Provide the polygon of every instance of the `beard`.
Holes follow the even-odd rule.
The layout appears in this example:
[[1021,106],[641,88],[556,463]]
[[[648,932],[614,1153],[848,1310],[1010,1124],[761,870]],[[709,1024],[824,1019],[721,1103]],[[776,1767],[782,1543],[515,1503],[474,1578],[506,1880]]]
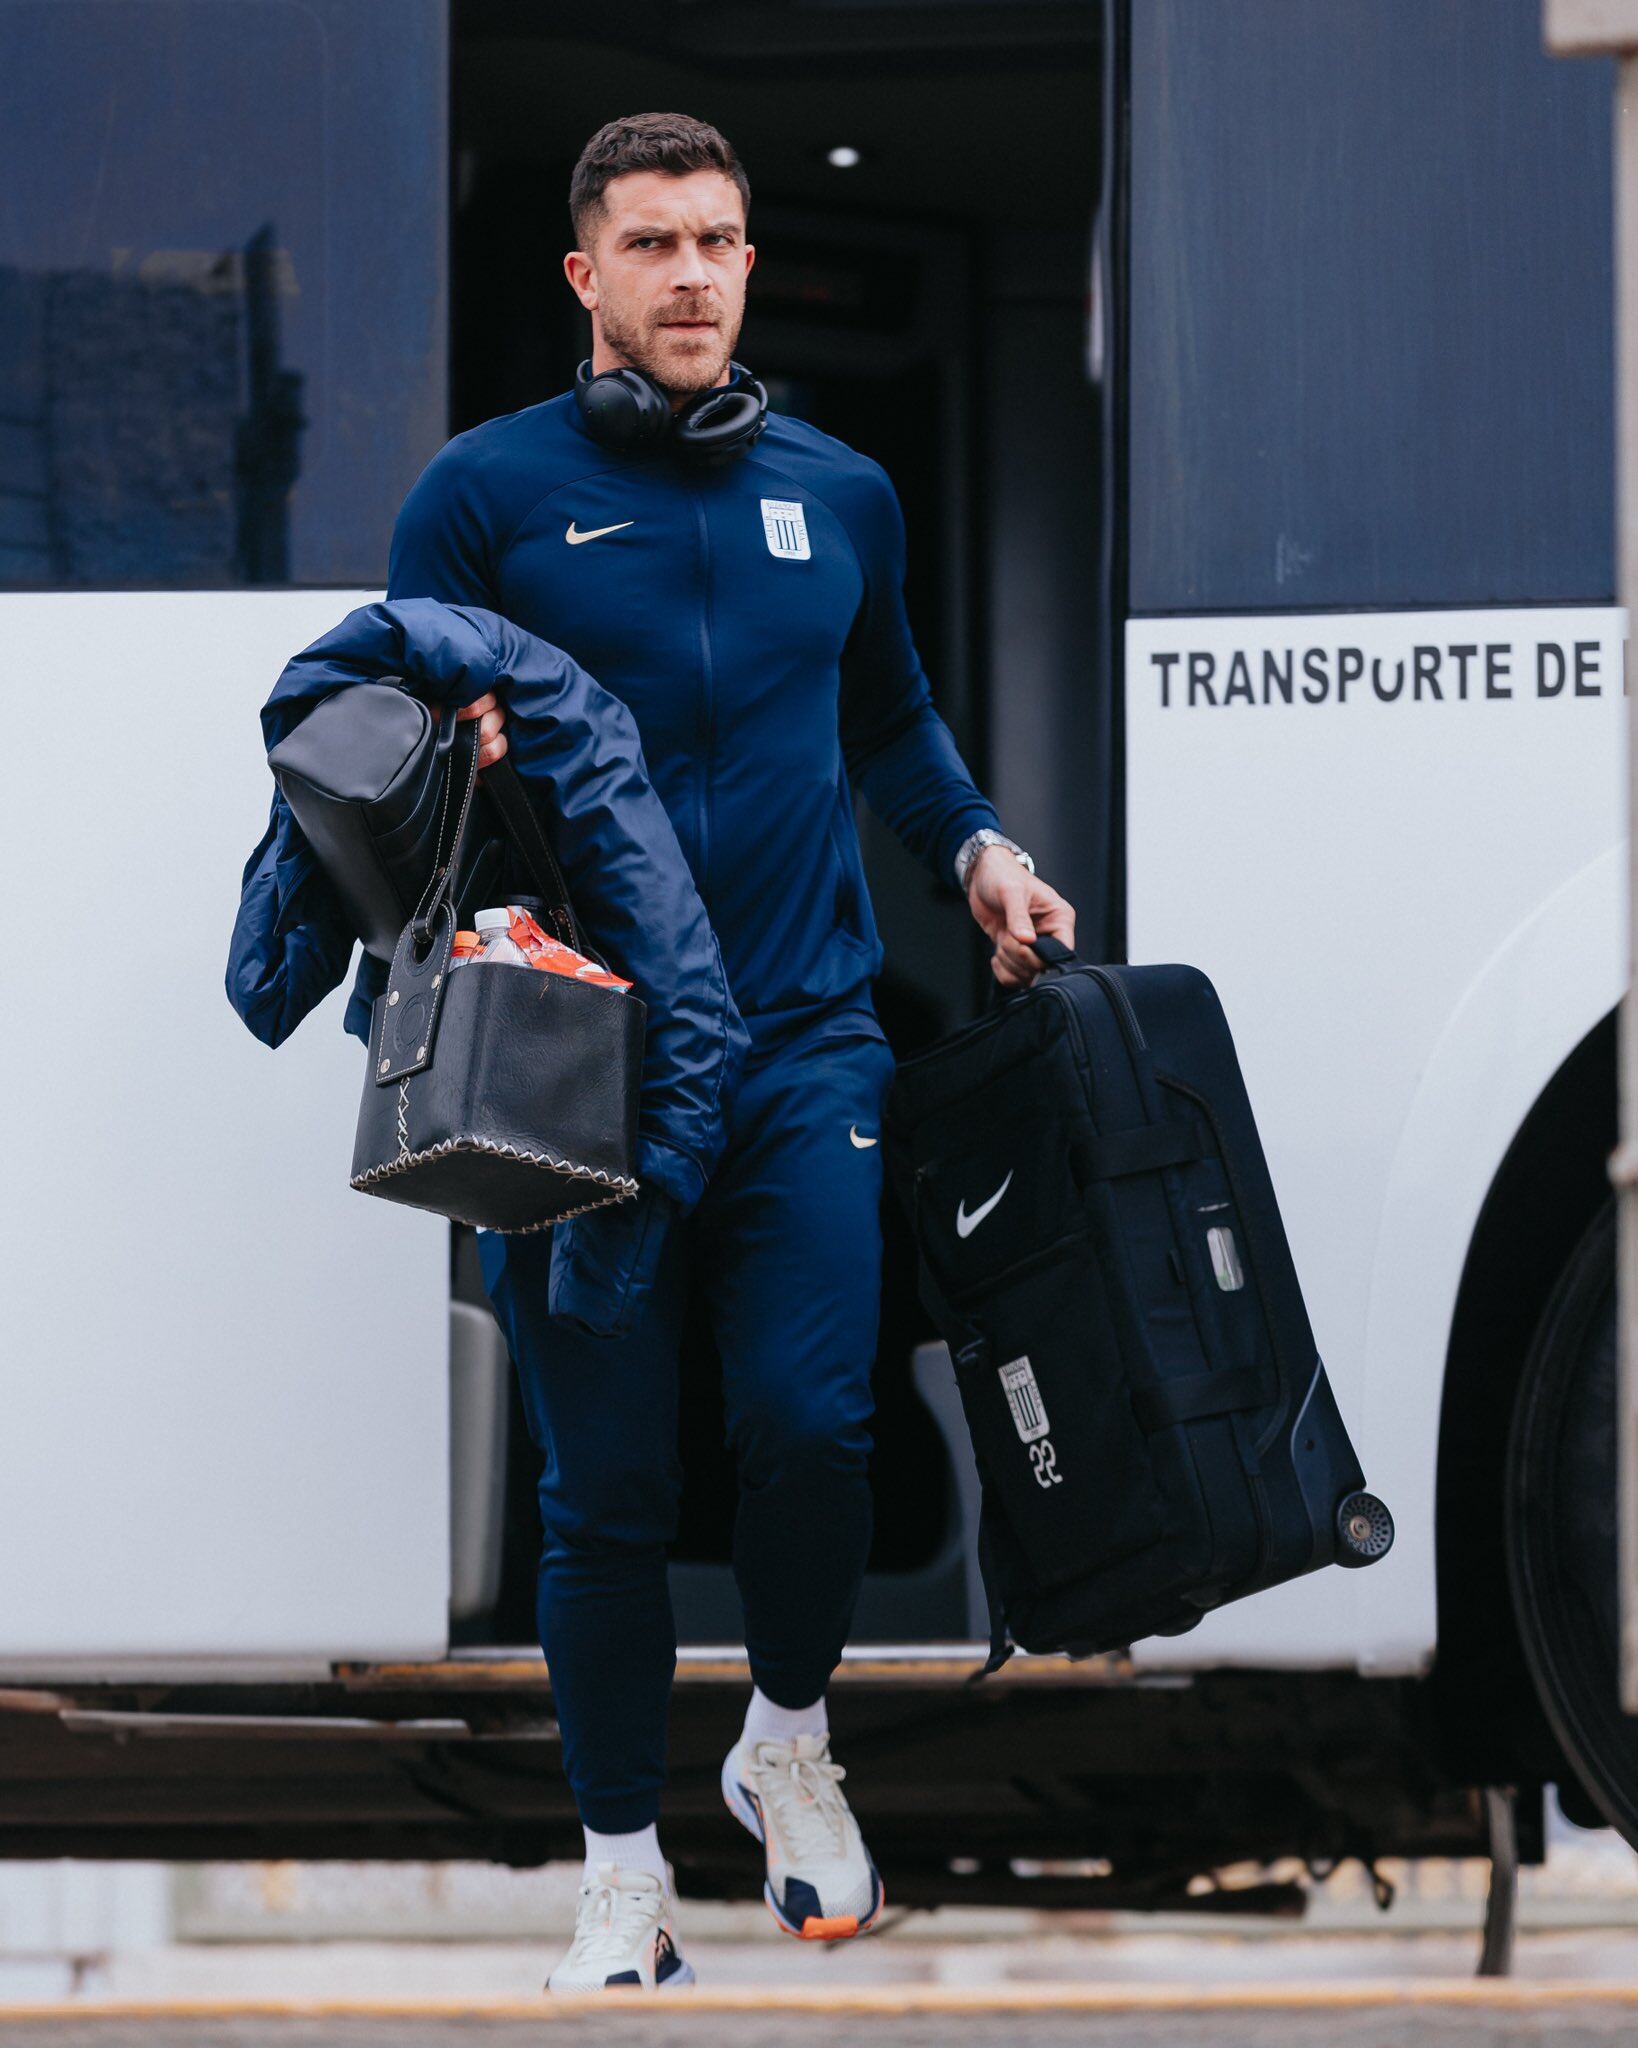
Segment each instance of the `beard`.
[[[607,304],[600,309],[603,339],[612,352],[644,373],[669,394],[691,395],[718,385],[728,367],[739,334],[740,320],[726,324],[722,307],[666,307],[662,315],[651,315],[647,320],[629,319]],[[665,322],[677,322],[691,318],[722,321],[709,331],[685,337],[668,335]]]

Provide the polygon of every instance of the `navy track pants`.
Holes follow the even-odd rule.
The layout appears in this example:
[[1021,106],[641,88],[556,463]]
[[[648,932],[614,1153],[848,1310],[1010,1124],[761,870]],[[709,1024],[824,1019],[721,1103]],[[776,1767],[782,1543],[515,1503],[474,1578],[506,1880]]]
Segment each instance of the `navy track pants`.
[[656,1819],[665,1772],[668,1706],[677,1649],[665,1557],[676,1532],[682,1475],[677,1443],[680,1336],[690,1288],[701,1289],[721,1359],[727,1430],[740,1478],[733,1556],[753,1680],[779,1705],[804,1706],[822,1695],[845,1642],[870,1544],[869,1429],[880,1292],[881,1116],[895,1061],[871,1009],[852,1005],[801,1022],[747,1017],[753,1041],[732,1116],[728,1146],[696,1210],[670,1224],[642,1320],[625,1336],[596,1337],[546,1313],[551,1234],[478,1237],[486,1288],[514,1356],[532,1437],[545,1458],[539,1493],[543,1530],[537,1615],[563,1740],[565,1767],[583,1822],[602,1833],[633,1832]]

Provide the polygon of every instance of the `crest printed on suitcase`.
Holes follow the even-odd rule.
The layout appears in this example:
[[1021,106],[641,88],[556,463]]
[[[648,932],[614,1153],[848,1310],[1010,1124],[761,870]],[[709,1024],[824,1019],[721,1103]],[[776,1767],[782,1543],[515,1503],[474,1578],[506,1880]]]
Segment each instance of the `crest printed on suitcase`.
[[1050,1427],[1036,1378],[1028,1356],[1024,1355],[1001,1366],[999,1374],[1019,1438],[1026,1445],[1048,1435]]

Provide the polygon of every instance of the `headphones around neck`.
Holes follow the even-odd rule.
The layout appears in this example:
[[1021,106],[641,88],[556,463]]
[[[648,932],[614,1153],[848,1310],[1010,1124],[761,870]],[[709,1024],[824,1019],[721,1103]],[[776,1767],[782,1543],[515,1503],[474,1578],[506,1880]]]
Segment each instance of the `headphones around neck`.
[[674,412],[668,395],[649,375],[626,365],[593,375],[589,358],[578,366],[574,389],[579,416],[594,439],[614,453],[639,455],[665,446],[689,464],[708,466],[727,462],[754,444],[765,428],[768,400],[765,387],[743,364],[730,362],[735,382],[696,393]]

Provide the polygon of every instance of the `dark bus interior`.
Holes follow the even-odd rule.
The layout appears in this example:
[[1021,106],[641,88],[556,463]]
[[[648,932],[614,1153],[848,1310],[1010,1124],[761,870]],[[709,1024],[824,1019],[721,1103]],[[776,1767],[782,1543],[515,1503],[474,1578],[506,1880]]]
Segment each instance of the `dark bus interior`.
[[[757,251],[737,353],[765,380],[773,403],[876,457],[895,479],[909,532],[908,604],[925,668],[966,760],[1042,873],[1077,905],[1082,937],[1096,944],[1108,880],[1108,820],[1098,799],[1093,681],[1099,556],[1099,426],[1093,272],[1101,120],[1097,13],[1091,6],[610,4],[575,15],[494,0],[466,0],[452,15],[450,432],[558,394],[590,347],[589,323],[562,276],[570,171],[584,140],[617,113],[677,109],[714,122],[735,144],[752,184],[750,238]],[[917,1301],[909,1231],[889,1193],[875,1431],[876,1537],[854,1633],[856,1642],[967,1640],[983,1621],[973,1566],[970,1455],[941,1353],[913,1353],[933,1333]],[[986,943],[953,890],[942,889],[861,806],[860,831],[888,961],[875,994],[882,1025],[901,1058],[966,1019],[991,997]],[[682,1452],[688,1478],[672,1577],[682,1644],[737,1642],[739,1612],[727,1563],[735,1493],[708,1330],[694,1317],[685,1348]],[[500,1573],[492,1602],[453,1621],[458,1647],[532,1642],[539,1460],[511,1387]],[[452,1229],[456,1300],[484,1304],[472,1234]]]

